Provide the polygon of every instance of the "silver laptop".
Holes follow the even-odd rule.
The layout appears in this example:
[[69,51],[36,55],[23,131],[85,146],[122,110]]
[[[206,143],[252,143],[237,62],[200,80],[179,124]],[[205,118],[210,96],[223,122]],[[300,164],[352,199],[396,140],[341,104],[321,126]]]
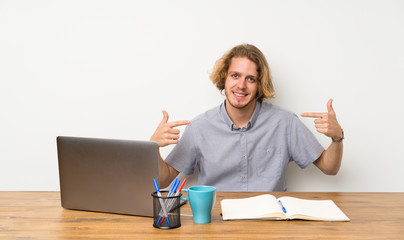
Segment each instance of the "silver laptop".
[[144,216],[153,216],[153,199],[151,195],[154,191],[153,178],[158,178],[158,148],[155,142],[147,141],[119,140],[58,136],[57,139],[57,144],[60,184],[61,200],[62,208],[71,209],[93,211]]

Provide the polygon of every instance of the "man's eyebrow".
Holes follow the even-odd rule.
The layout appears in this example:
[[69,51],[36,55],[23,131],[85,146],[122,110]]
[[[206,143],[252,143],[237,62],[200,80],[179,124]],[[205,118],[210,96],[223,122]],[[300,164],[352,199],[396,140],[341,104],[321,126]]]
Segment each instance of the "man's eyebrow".
[[251,78],[257,79],[259,77],[255,75],[248,75],[245,77],[249,78],[247,77],[253,77]]
[[[235,70],[228,70],[228,74],[234,74],[234,73],[239,75],[243,75],[241,73]],[[258,78],[258,76],[256,75],[248,75],[245,77],[249,77]]]
[[228,71],[227,74],[234,74],[241,75],[239,72],[235,71]]

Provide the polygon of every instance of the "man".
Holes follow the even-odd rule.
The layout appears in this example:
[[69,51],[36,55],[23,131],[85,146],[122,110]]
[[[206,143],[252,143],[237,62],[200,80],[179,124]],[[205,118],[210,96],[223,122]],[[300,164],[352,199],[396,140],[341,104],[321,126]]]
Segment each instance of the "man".
[[[221,105],[200,115],[191,121],[168,122],[169,115],[163,110],[164,117],[150,140],[156,142],[160,148],[171,144],[177,144],[167,157],[165,161],[159,156],[159,177],[160,185],[166,186],[181,172],[188,175],[192,174],[195,167],[199,166],[198,184],[215,186],[219,191],[286,191],[285,177],[289,161],[295,161],[302,169],[313,163],[325,174],[335,175],[339,170],[341,164],[343,149],[343,131],[336,118],[331,99],[327,103],[327,112],[321,113],[304,113],[300,116],[315,118],[315,124],[317,131],[324,134],[332,139],[331,145],[325,150],[295,114],[288,112],[262,100],[275,97],[269,66],[262,52],[253,45],[244,44],[235,47],[218,60],[210,77],[212,81],[220,91],[225,91],[226,100]],[[174,128],[182,125],[188,125],[179,142],[179,130]]]

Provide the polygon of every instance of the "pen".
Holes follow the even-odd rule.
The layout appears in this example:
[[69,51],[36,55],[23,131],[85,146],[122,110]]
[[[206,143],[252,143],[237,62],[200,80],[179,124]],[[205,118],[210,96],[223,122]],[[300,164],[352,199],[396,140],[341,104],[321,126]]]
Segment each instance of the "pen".
[[[167,211],[164,204],[163,200],[160,198],[159,197],[160,204],[164,214],[163,218],[160,214],[158,220],[157,219],[157,223],[160,223],[161,220],[164,221],[164,219],[167,219],[167,223],[169,227],[170,225],[170,224]],[[157,195],[160,197],[161,197],[161,195],[159,187],[157,183],[156,179],[153,179],[153,180]]]
[[[185,177],[181,184],[179,184],[179,186],[174,196],[179,196],[179,194],[180,194],[183,187],[187,179]],[[175,199],[171,199],[170,203],[169,201],[168,207],[169,211],[171,211],[175,202]],[[180,181],[179,179],[178,184]]]
[[172,197],[171,196],[176,190],[176,189],[178,186],[180,180],[177,178],[176,178],[170,188],[169,192],[168,197]]
[[178,196],[180,193],[187,179],[185,177],[183,181],[178,188],[177,192],[176,192],[175,196]]
[[[169,227],[170,225],[168,217],[168,213],[166,209],[166,204],[163,203],[162,199],[160,199],[160,203],[162,206],[163,214],[164,214],[162,218],[161,215],[161,211],[160,211],[158,220],[157,221],[158,224],[162,224],[163,223],[165,219],[167,219],[167,223]],[[179,179],[177,177],[172,184],[169,191],[168,197],[170,197],[171,196],[174,191],[175,193],[176,187],[177,189]],[[169,202],[168,201],[167,208],[169,204]]]
[[279,203],[282,208],[283,212],[286,213],[287,213],[287,212],[285,208],[280,200],[278,200]]

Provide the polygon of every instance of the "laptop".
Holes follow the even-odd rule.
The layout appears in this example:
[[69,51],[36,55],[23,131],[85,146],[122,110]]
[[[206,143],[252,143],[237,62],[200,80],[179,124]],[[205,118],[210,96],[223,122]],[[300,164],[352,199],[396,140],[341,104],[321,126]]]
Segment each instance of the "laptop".
[[158,148],[156,142],[146,141],[123,140],[88,138],[77,137],[57,136],[57,145],[60,185],[61,201],[62,207],[68,209],[92,211],[132,215],[153,217],[153,199],[151,195],[155,191],[153,182],[153,178],[158,179]]

